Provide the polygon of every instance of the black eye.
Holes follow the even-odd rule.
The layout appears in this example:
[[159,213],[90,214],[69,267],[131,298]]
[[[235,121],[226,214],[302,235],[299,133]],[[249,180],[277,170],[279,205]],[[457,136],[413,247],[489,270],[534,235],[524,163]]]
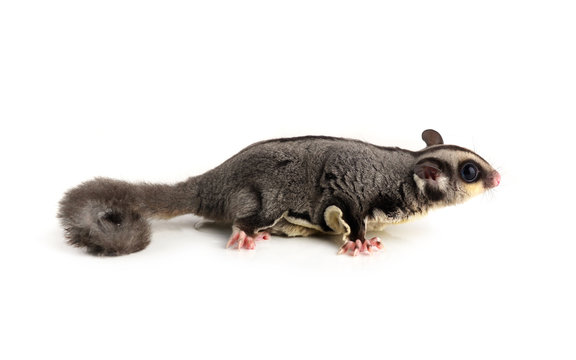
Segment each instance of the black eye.
[[477,166],[475,164],[471,163],[467,163],[462,166],[460,173],[463,180],[469,183],[471,183],[478,179],[479,174],[479,170]]

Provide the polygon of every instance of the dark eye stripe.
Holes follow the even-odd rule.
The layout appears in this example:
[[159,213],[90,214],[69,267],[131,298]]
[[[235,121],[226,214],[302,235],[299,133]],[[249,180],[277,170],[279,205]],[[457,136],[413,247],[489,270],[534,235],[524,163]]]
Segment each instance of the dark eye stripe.
[[446,150],[450,151],[450,150],[471,154],[477,157],[482,161],[486,163],[488,163],[486,160],[479,155],[473,151],[466,148],[454,145],[436,145],[432,147],[428,147],[419,151],[413,152],[418,156],[423,156],[424,154],[431,153],[442,150]]

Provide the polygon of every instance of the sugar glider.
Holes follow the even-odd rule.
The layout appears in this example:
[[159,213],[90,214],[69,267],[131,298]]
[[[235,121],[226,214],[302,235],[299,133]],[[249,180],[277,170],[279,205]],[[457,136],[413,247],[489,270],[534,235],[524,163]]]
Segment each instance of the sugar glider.
[[185,214],[195,214],[214,221],[232,223],[232,234],[226,246],[241,249],[254,249],[256,240],[268,239],[270,235],[307,236],[317,233],[342,234],[342,245],[338,252],[354,255],[375,251],[382,247],[379,238],[366,238],[367,231],[381,229],[384,225],[402,223],[416,216],[426,214],[430,209],[460,203],[499,184],[501,177],[482,157],[467,149],[452,145],[444,145],[441,135],[433,130],[427,130],[421,135],[427,146],[421,151],[410,151],[395,147],[383,147],[356,140],[322,136],[309,136],[262,141],[247,147],[217,167],[203,174],[172,185],[162,184],[134,183],[104,178],[96,178],[68,191],[61,201],[58,214],[70,245],[86,248],[89,253],[99,255],[124,255],[144,249],[150,242],[150,218],[166,219]]

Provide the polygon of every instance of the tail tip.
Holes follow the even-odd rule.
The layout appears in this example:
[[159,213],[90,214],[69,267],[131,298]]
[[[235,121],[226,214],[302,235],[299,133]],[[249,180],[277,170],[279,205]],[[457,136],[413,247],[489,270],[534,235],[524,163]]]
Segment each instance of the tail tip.
[[70,245],[81,248],[85,248],[89,254],[101,256],[116,256],[128,254],[143,250],[150,242],[150,225],[146,219],[134,209],[134,200],[127,196],[128,192],[118,188],[121,184],[107,180],[98,179],[83,184],[67,193],[61,201],[58,215],[65,231],[65,235]]

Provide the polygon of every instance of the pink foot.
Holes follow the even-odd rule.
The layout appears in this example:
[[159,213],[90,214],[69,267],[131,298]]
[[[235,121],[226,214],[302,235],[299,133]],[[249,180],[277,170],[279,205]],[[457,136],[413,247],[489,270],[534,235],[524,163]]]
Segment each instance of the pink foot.
[[255,249],[255,242],[261,240],[266,240],[270,239],[269,233],[265,232],[261,232],[253,236],[248,236],[245,232],[235,228],[225,248],[233,247],[237,244],[238,249],[244,248],[250,250]]
[[383,248],[383,246],[379,238],[376,237],[362,241],[358,239],[354,241],[350,240],[348,241],[339,249],[338,254],[350,253],[350,255],[355,256],[359,255],[359,253],[363,253],[368,255]]

